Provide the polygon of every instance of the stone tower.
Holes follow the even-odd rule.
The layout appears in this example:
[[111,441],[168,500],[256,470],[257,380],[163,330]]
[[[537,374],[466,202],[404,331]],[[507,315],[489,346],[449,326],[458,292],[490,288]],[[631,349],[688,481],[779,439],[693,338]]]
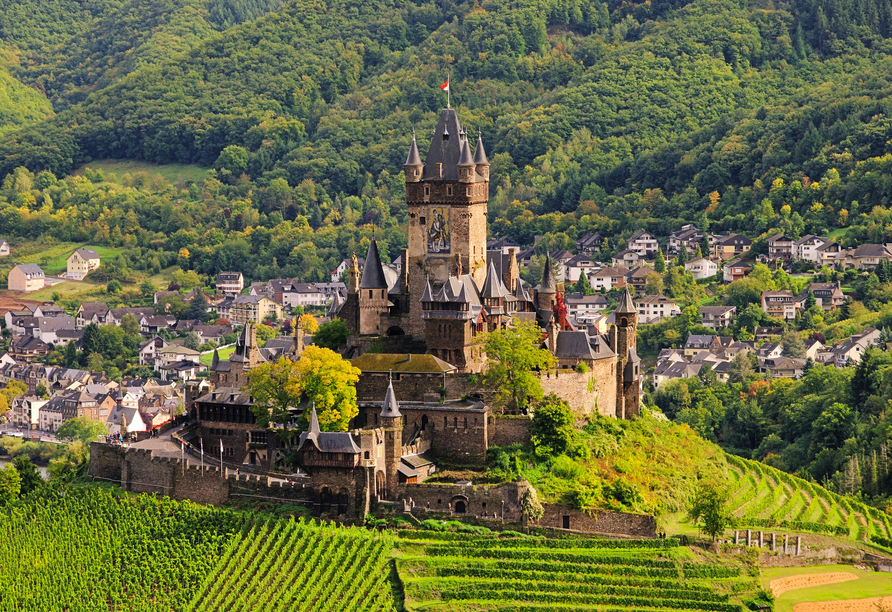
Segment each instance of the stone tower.
[[557,289],[557,284],[554,275],[550,255],[547,254],[541,283],[537,288],[537,308],[542,310],[551,311],[556,303]]
[[402,417],[391,381],[390,380],[380,415],[381,426],[384,431],[385,447],[385,464],[386,486],[389,495],[396,491],[398,483],[398,472],[402,455],[402,434],[403,426]]
[[407,207],[409,220],[408,253],[403,265],[408,268],[408,282],[411,298],[408,333],[420,339],[424,338],[425,330],[421,315],[420,298],[428,277],[434,291],[438,291],[458,267],[473,278],[479,288],[483,286],[486,274],[486,218],[489,193],[489,163],[482,141],[479,137],[473,154],[467,134],[462,128],[454,109],[443,109],[440,114],[426,158],[422,161],[414,135],[405,165]]
[[380,335],[381,315],[388,312],[388,286],[378,251],[376,240],[373,239],[370,243],[362,276],[358,289],[358,330],[360,335]]
[[638,316],[629,290],[626,288],[621,296],[619,304],[614,313],[615,319],[615,324],[610,330],[610,344],[617,356],[616,380],[617,386],[617,396],[616,417],[622,419],[632,418],[640,413],[640,359],[637,354],[637,324]]

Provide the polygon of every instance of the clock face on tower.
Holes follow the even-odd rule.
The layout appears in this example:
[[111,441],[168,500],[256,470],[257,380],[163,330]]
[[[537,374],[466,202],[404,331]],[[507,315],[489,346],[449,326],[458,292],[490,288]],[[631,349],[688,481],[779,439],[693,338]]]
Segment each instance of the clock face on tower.
[[430,211],[430,217],[431,221],[427,232],[428,244],[427,249],[428,253],[449,253],[451,245],[448,219],[450,211],[446,208],[432,208]]

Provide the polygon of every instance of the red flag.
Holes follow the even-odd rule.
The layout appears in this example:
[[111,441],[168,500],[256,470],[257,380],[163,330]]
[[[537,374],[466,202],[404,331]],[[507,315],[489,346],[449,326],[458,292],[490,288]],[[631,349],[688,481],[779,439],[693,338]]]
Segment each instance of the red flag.
[[446,82],[441,85],[440,88],[443,90],[448,92],[449,90],[449,79],[448,76]]

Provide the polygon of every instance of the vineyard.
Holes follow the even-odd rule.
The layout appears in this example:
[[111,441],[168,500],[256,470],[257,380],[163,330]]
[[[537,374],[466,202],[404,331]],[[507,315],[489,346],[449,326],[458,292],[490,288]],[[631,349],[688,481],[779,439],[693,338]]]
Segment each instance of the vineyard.
[[619,540],[508,538],[437,532],[413,531],[402,533],[397,545],[398,568],[405,587],[406,610],[485,610],[506,612],[510,610],[632,610],[643,611],[698,610],[728,612],[743,610],[742,606],[732,601],[730,595],[755,589],[754,580],[741,575],[740,568],[692,562],[674,540]]
[[193,610],[314,610],[363,611],[394,610],[389,565],[392,541],[366,530],[329,527],[288,520],[256,520],[250,515],[145,495],[118,497],[102,490],[86,488],[53,489],[48,487],[0,510],[0,608],[5,612],[94,612],[98,610],[143,612]]
[[807,531],[837,535],[863,541],[871,540],[882,544],[892,540],[892,526],[888,515],[853,499],[840,496],[827,490],[820,486],[760,463],[728,455],[727,460],[730,466],[728,474],[735,490],[729,504],[741,527],[770,528],[774,527],[797,531]]

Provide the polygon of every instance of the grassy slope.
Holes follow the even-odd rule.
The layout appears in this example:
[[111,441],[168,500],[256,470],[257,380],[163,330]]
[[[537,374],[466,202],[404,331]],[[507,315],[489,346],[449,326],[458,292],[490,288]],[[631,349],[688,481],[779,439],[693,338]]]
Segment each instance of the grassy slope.
[[[235,347],[234,346],[218,350],[220,360],[227,360],[234,351]],[[201,355],[200,360],[205,366],[210,366],[213,358],[213,353],[209,353]]]
[[825,566],[790,568],[771,568],[763,570],[761,580],[763,587],[767,590],[772,579],[795,575],[837,572],[849,572],[859,576],[859,580],[835,584],[788,591],[780,595],[775,601],[775,612],[792,612],[794,604],[817,601],[832,601],[848,599],[856,599],[892,595],[892,575],[858,569],[848,565]]
[[86,243],[60,242],[52,245],[30,245],[26,244],[19,247],[13,247],[12,255],[4,263],[11,267],[18,263],[31,263],[40,265],[47,276],[55,276],[67,271],[67,259],[75,249],[87,247],[92,248],[103,258],[113,257],[123,252],[124,248],[117,248],[98,246]]
[[88,168],[96,171],[100,171],[105,175],[107,180],[114,182],[113,174],[120,181],[125,174],[136,175],[145,172],[150,178],[160,175],[166,182],[183,188],[187,182],[199,183],[205,180],[207,173],[207,169],[196,165],[178,164],[155,164],[147,162],[132,160],[99,160],[89,162],[72,172],[73,175],[83,175]]

